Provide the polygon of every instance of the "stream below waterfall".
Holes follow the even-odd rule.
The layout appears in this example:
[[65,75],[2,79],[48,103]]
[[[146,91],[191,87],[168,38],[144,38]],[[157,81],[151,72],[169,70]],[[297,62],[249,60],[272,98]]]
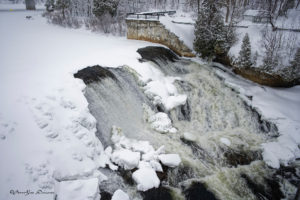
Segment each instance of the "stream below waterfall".
[[[293,167],[278,170],[268,167],[262,159],[262,149],[261,144],[275,139],[278,133],[275,125],[261,119],[260,115],[254,110],[247,106],[235,91],[225,85],[222,79],[215,75],[214,70],[208,66],[198,64],[189,60],[179,58],[170,51],[161,47],[146,47],[137,51],[142,57],[139,62],[149,62],[155,70],[159,70],[165,77],[178,77],[173,83],[179,93],[187,96],[185,103],[178,105],[172,109],[168,108],[152,95],[146,92],[147,84],[139,79],[137,72],[128,66],[117,68],[106,68],[99,66],[88,67],[73,75],[86,83],[85,96],[89,104],[89,110],[97,121],[97,136],[105,147],[112,145],[111,136],[111,130],[114,125],[121,128],[126,137],[138,140],[147,140],[156,149],[163,145],[166,152],[178,154],[183,162],[176,168],[164,167],[164,173],[157,173],[160,180],[160,186],[145,192],[138,192],[130,174],[135,170],[123,170],[113,171],[107,168],[99,170],[107,176],[108,180],[101,183],[100,188],[102,199],[109,198],[114,191],[120,188],[129,194],[131,199],[222,199],[226,200],[231,199],[239,200],[244,199],[293,199],[296,192],[296,187],[299,182],[299,168]],[[177,132],[161,132],[153,129],[147,119],[148,110],[154,113],[162,112],[167,114]]]

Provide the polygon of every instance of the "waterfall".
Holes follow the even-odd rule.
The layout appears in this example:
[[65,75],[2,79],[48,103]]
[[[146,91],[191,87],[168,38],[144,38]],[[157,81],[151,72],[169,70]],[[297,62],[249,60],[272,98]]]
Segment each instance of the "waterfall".
[[[155,68],[161,71],[165,76],[180,77],[173,82],[179,93],[187,95],[187,99],[184,105],[180,105],[171,110],[166,108],[163,104],[156,103],[144,92],[146,83],[140,81],[137,74],[132,68],[125,66],[118,68],[104,68],[100,66],[87,67],[73,76],[80,78],[86,83],[85,95],[89,104],[90,111],[97,121],[97,135],[105,147],[111,145],[111,129],[113,125],[120,127],[128,138],[148,141],[156,148],[164,145],[167,152],[173,152],[179,154],[183,162],[178,168],[164,168],[164,173],[159,175],[161,182],[160,189],[153,189],[149,192],[139,193],[134,190],[133,183],[120,182],[120,177],[124,177],[124,172],[111,172],[107,169],[105,174],[109,174],[110,180],[103,189],[109,192],[109,183],[113,187],[114,182],[129,193],[134,199],[183,199],[272,199],[289,198],[290,193],[284,191],[295,191],[295,186],[288,183],[283,177],[276,176],[276,170],[270,168],[262,161],[261,150],[261,144],[272,139],[278,134],[275,125],[262,120],[258,114],[247,106],[234,90],[225,86],[222,80],[215,75],[213,69],[178,57],[169,50],[161,47],[147,47],[138,50],[142,58],[140,62],[148,62]],[[171,120],[172,126],[177,129],[177,133],[167,133],[163,134],[153,129],[145,118],[148,109],[155,113],[160,112],[166,113]],[[132,172],[128,171],[126,177]]]

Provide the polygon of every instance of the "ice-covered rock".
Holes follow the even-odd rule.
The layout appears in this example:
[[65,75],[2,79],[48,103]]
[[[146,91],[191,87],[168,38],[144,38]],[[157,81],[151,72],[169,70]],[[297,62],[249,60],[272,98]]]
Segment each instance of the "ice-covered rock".
[[111,160],[118,165],[122,167],[126,170],[130,170],[135,168],[138,167],[139,162],[141,157],[139,152],[134,152],[130,150],[126,149],[120,149],[116,150],[112,153]]
[[136,170],[132,175],[132,176],[134,180],[137,184],[137,189],[140,191],[146,191],[152,188],[158,188],[160,181],[157,176],[156,172],[151,168],[150,168],[147,167]]
[[231,145],[231,141],[227,138],[221,137],[220,140],[220,142],[226,145],[226,146],[230,146]]
[[168,133],[168,132],[172,133],[176,133],[177,131],[177,129],[173,127],[170,119],[167,114],[162,112],[159,112],[154,115],[152,115],[149,119],[150,125],[151,123],[151,128],[152,128],[157,131],[161,133]]
[[187,141],[193,142],[197,139],[196,138],[193,134],[188,132],[184,132],[183,135],[183,139],[185,139]]
[[159,147],[156,151],[150,151],[142,155],[142,160],[149,161],[153,160],[157,160],[158,159],[158,155],[163,153],[165,152],[164,150],[164,146]]
[[163,171],[161,164],[155,160],[151,160],[150,163],[151,167],[156,171],[160,172],[164,172]]
[[181,163],[181,159],[178,154],[162,154],[158,156],[159,160],[161,161],[163,165],[170,167],[176,167]]
[[187,96],[183,94],[179,94],[173,82],[181,79],[178,77],[161,77],[160,79],[151,81],[144,87],[145,91],[145,93],[153,102],[154,105],[161,104],[168,110],[171,110],[176,107],[180,105],[184,105],[186,103],[187,97]]
[[115,191],[113,195],[111,200],[128,200],[130,199],[127,193],[126,193],[120,189],[119,189]]
[[98,186],[99,182],[97,178],[91,178],[92,179],[66,181],[58,182],[57,182],[55,186],[55,193],[57,196],[56,200],[96,200],[100,199],[100,196]]

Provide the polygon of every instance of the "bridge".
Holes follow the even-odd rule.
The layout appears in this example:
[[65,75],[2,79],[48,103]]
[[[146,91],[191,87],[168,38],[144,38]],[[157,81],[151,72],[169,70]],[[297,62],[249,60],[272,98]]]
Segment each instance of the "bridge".
[[126,18],[127,30],[127,38],[130,39],[142,40],[151,42],[156,43],[162,44],[168,47],[172,50],[177,54],[181,56],[190,57],[196,57],[192,52],[192,50],[188,48],[180,38],[175,34],[166,28],[160,21],[160,17],[167,15],[174,15],[177,11],[160,11],[158,12],[150,12],[132,13],[128,13]]

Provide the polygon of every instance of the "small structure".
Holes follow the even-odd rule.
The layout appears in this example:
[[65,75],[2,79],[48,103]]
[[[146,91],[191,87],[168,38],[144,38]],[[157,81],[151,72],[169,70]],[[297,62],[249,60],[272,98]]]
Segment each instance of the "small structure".
[[253,21],[251,22],[258,23],[267,23],[269,22],[269,18],[268,11],[262,10],[246,10],[244,14],[243,15],[244,20]]

